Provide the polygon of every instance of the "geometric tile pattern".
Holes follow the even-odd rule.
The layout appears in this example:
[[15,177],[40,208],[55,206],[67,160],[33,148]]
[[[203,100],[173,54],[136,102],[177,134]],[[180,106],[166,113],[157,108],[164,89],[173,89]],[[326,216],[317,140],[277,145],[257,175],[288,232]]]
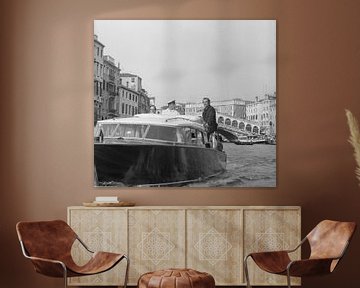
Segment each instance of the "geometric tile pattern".
[[137,224],[129,226],[129,254],[131,262],[131,266],[129,278],[130,283],[137,283],[139,276],[145,272],[174,267],[182,268],[185,267],[185,210],[175,209],[148,209],[139,209],[129,210],[129,219],[133,219],[130,221]]
[[286,234],[282,232],[278,232],[274,231],[271,227],[264,232],[259,232],[255,233],[255,242],[253,243],[252,250],[255,251],[271,251],[284,250],[285,248],[290,246],[285,242],[284,235]]
[[217,285],[237,285],[242,282],[242,260],[243,256],[242,251],[242,234],[242,209],[218,209],[200,209],[188,210],[186,219],[187,223],[187,266],[200,271],[205,271],[213,275]]
[[174,243],[171,242],[170,237],[170,233],[165,232],[161,232],[158,228],[154,228],[151,232],[147,233],[148,232],[142,232],[142,241],[138,244],[138,248],[141,250],[142,260],[149,260],[156,264],[163,260],[170,260],[170,253],[175,247]]
[[227,233],[219,233],[213,226],[210,230],[205,233],[200,233],[200,238],[198,242],[193,247],[198,251],[200,260],[204,260],[208,261],[211,265],[215,265],[219,260],[227,260],[227,252],[233,247],[228,240],[227,242]]
[[111,231],[101,231],[99,227],[96,227],[93,231],[85,232],[84,235],[84,243],[90,247],[95,251],[101,251],[99,250],[106,251],[111,251],[112,247],[114,247],[116,243],[112,243],[111,237],[112,235]]

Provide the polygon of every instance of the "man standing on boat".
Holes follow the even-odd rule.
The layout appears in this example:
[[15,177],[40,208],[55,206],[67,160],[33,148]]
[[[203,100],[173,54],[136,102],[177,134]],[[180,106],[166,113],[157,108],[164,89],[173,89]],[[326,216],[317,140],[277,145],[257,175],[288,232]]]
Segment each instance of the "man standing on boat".
[[210,99],[206,97],[203,100],[204,109],[202,115],[202,116],[204,123],[204,127],[207,134],[207,142],[210,142],[210,136],[212,136],[213,144],[213,148],[215,145],[214,137],[215,138],[213,134],[217,130],[216,115],[216,110],[210,104]]
[[168,102],[168,108],[166,110],[162,111],[162,115],[172,116],[176,116],[181,114],[176,110],[175,111],[176,103],[175,105],[175,100],[171,100],[173,101]]

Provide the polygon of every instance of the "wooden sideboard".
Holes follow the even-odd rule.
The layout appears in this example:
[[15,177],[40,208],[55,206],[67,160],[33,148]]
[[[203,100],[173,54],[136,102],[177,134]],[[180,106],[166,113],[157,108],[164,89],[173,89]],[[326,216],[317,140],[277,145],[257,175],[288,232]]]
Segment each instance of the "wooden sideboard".
[[[297,206],[158,206],[138,206],[136,207],[101,207],[97,208],[79,207],[68,207],[68,223],[92,250],[98,250],[116,252],[128,254],[130,259],[129,285],[136,285],[140,275],[146,272],[167,268],[182,268],[186,267],[210,273],[214,276],[217,285],[246,285],[243,270],[243,257],[251,252],[294,248],[301,241],[301,208]],[[107,272],[92,276],[70,278],[69,285],[122,285],[126,263],[121,263],[117,267]],[[255,266],[253,261],[249,261],[250,280],[252,285],[286,285],[286,277],[265,273]],[[88,259],[88,253],[76,242],[73,247],[72,254],[77,263],[85,263]],[[300,280],[296,278],[291,280],[294,285],[300,285]],[[293,258],[300,258],[301,250],[294,253]]]

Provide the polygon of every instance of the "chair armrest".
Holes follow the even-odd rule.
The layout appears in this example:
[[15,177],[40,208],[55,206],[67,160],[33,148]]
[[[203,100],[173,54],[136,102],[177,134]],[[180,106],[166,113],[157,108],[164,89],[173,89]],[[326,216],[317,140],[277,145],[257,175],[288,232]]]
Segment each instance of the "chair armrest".
[[273,253],[279,254],[286,253],[290,253],[294,252],[299,248],[306,242],[307,238],[306,237],[301,240],[301,241],[295,248],[291,249],[283,250],[273,251],[257,252],[253,252],[248,254],[244,259],[248,258],[252,254],[254,254],[259,253],[264,254],[266,253],[270,255],[271,254],[275,254]]
[[30,256],[27,256],[25,257],[33,261],[46,262],[54,264],[58,264],[62,266],[62,268],[66,269],[66,266],[62,261],[50,259],[43,258]]
[[317,259],[307,259],[291,261],[287,266],[287,270],[290,276],[297,276],[297,277],[317,275],[326,274],[328,274],[332,272],[332,264],[334,260],[337,264],[337,262],[339,258],[321,258]]
[[92,253],[96,253],[94,251],[90,250],[90,248],[80,239],[78,235],[76,235],[76,238],[88,252]]
[[285,250],[286,252],[290,253],[294,252],[299,248],[307,241],[307,237],[303,238],[299,244],[294,248],[293,249]]
[[278,251],[271,251],[257,252],[253,252],[248,254],[247,257],[252,256],[250,257],[255,257],[259,255],[264,255],[266,257],[272,256],[287,255],[288,253],[288,251],[286,250],[280,250]]
[[62,261],[30,256],[26,256],[26,258],[30,259],[33,264],[36,271],[37,272],[41,274],[53,277],[63,277],[67,275],[67,270],[66,266]]

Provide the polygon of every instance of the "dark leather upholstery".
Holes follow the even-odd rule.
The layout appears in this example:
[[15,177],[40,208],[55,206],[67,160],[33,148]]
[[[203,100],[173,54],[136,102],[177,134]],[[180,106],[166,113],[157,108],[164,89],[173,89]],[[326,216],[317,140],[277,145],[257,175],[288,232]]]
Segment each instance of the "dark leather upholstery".
[[148,273],[144,274],[139,278],[138,283],[138,288],[215,288],[215,281],[212,275],[204,272],[199,272],[195,270],[189,269],[168,269]]
[[328,220],[324,220],[317,225],[306,237],[309,243],[311,250],[311,254],[309,258],[295,261],[291,261],[287,251],[263,252],[253,253],[249,254],[255,262],[261,269],[270,273],[281,274],[286,275],[289,263],[289,276],[299,276],[297,277],[325,274],[331,273],[334,269],[343,255],[352,236],[356,228],[356,224],[353,222],[341,222]]
[[[67,223],[61,220],[53,221],[27,222],[19,222],[16,227],[19,239],[23,243],[28,256],[30,256],[35,269],[39,273],[53,277],[64,277],[64,269],[62,265],[55,261],[60,261],[65,264],[67,271],[67,277],[91,275],[107,271],[113,267],[124,258],[124,254],[120,254],[105,252],[98,252],[94,253],[88,263],[82,266],[78,266],[73,260],[71,253],[71,248],[77,237],[75,233]],[[47,259],[53,261],[44,261],[41,259]]]

